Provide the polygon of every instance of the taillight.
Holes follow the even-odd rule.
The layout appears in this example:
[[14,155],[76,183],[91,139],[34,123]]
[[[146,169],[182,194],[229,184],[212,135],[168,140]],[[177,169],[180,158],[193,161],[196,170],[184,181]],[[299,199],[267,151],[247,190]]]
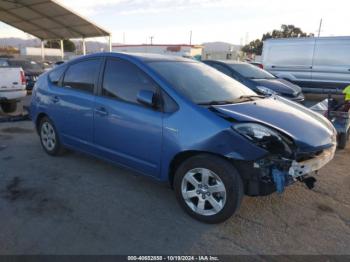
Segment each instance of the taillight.
[[264,68],[263,64],[259,64],[258,66],[262,69],[264,69]]
[[21,83],[22,85],[26,85],[26,81],[25,74],[23,70],[21,70],[20,73]]

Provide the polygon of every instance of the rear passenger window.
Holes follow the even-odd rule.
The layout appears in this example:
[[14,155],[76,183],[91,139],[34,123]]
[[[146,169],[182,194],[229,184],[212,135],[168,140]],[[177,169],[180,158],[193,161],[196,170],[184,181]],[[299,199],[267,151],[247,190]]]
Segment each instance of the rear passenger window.
[[59,81],[60,81],[63,74],[66,68],[66,66],[60,66],[55,69],[49,74],[49,78],[51,82],[52,83],[56,85],[58,85]]
[[103,82],[102,95],[103,96],[117,99],[132,103],[139,104],[137,100],[137,96],[140,90],[149,90],[157,93],[157,86],[152,79],[151,79],[141,70],[136,66],[129,62],[119,59],[107,59]]
[[100,59],[95,59],[93,60],[88,60],[76,63],[70,66],[66,72],[64,78],[63,86],[65,87],[74,89],[86,92],[93,93],[95,84],[99,73],[100,67]]

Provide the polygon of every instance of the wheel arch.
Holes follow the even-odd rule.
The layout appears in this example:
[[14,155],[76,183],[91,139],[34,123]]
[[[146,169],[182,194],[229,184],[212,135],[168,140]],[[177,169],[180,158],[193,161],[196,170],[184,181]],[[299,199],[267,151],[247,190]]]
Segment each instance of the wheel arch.
[[174,179],[177,168],[185,161],[190,158],[199,155],[210,155],[218,157],[226,160],[232,163],[231,159],[228,158],[222,155],[211,152],[206,151],[194,150],[187,150],[189,151],[184,151],[180,152],[173,157],[169,165],[168,172],[168,178],[171,188],[173,188]]
[[39,126],[42,119],[46,117],[49,118],[47,114],[43,112],[42,112],[38,114],[35,120],[35,123],[36,131],[39,132]]

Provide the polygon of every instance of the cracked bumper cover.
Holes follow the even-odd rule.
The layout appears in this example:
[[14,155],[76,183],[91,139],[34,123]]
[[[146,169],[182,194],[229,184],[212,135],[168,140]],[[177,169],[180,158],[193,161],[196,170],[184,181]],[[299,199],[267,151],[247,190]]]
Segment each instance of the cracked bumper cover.
[[336,149],[336,145],[333,145],[332,147],[325,150],[319,155],[314,158],[304,161],[301,162],[293,161],[289,170],[288,174],[294,178],[295,178],[307,175],[320,169],[330,162],[334,157]]

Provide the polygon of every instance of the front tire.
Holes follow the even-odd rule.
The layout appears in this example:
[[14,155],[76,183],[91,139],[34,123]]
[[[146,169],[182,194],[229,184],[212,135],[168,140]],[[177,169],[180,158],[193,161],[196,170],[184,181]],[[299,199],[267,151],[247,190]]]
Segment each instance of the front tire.
[[243,196],[243,184],[240,176],[232,164],[226,160],[216,156],[204,154],[189,158],[179,166],[175,174],[174,183],[174,187],[177,199],[182,208],[192,217],[202,222],[214,224],[223,222],[232,216],[239,207]]
[[43,148],[49,155],[54,156],[60,155],[62,154],[64,150],[55,127],[52,121],[47,117],[43,117],[40,122],[39,129],[39,133],[41,144]]

